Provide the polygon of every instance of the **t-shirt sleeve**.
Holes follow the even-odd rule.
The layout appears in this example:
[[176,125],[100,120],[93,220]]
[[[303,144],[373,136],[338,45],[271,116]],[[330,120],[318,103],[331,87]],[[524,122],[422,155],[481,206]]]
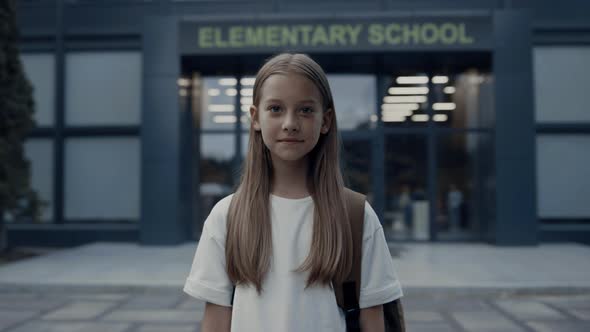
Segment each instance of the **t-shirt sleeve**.
[[361,284],[359,304],[361,309],[390,302],[403,296],[401,285],[394,268],[393,262],[385,237],[382,227],[376,214],[367,201],[365,207],[361,272]]
[[233,286],[226,273],[225,252],[225,239],[220,236],[221,227],[224,227],[225,222],[219,218],[225,218],[226,214],[219,213],[217,205],[208,217],[204,224],[200,239],[197,246],[190,272],[186,280],[183,291],[195,298],[219,305],[226,306],[231,306],[231,295]]

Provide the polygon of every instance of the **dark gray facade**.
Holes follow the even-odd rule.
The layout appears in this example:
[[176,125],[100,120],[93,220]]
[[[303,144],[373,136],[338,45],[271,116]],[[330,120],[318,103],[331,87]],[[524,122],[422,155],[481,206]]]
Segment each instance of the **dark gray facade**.
[[[590,4],[584,1],[564,1],[556,8],[554,1],[434,1],[329,1],[319,4],[309,1],[298,2],[264,1],[215,2],[135,1],[30,1],[19,5],[19,18],[23,53],[55,53],[55,125],[37,129],[32,137],[53,139],[53,222],[44,225],[24,224],[9,224],[9,239],[13,244],[72,245],[92,241],[137,241],[143,244],[175,244],[192,239],[204,212],[196,202],[199,198],[192,189],[201,176],[193,170],[194,150],[198,151],[199,133],[195,143],[190,104],[178,96],[177,80],[186,73],[250,75],[273,50],[213,51],[205,56],[186,48],[181,24],[199,24],[205,22],[264,22],[286,20],[292,22],[308,20],[310,7],[314,8],[313,19],[319,22],[334,20],[362,20],[375,22],[392,17],[410,20],[431,20],[437,17],[450,17],[457,20],[479,18],[489,23],[478,34],[489,39],[475,49],[437,45],[415,50],[384,47],[380,49],[295,48],[317,57],[327,72],[350,72],[348,64],[353,57],[358,71],[375,73],[380,100],[387,89],[386,74],[389,64],[402,59],[409,66],[423,66],[427,73],[437,66],[456,68],[474,64],[487,69],[493,75],[492,120],[480,127],[457,129],[438,128],[432,121],[421,130],[385,128],[380,120],[371,131],[343,131],[343,137],[350,142],[369,142],[371,146],[370,189],[374,197],[372,205],[382,219],[387,208],[385,180],[388,171],[385,164],[388,135],[423,134],[427,160],[437,160],[437,140],[442,134],[482,135],[491,141],[487,147],[491,155],[493,190],[481,193],[480,208],[484,222],[473,240],[502,245],[528,245],[555,240],[590,241],[590,217],[576,219],[574,224],[565,217],[560,223],[545,225],[537,213],[536,136],[543,133],[587,135],[590,131],[590,122],[542,124],[535,120],[533,59],[532,52],[535,45],[590,45]],[[139,139],[141,144],[140,181],[140,215],[139,219],[103,220],[77,220],[64,217],[65,141],[71,137],[129,137]],[[141,123],[137,125],[87,126],[66,126],[64,118],[66,86],[65,55],[70,51],[130,50],[142,53]],[[429,240],[439,240],[435,224],[437,192],[437,163],[429,162],[425,174],[430,180],[426,193],[430,218]],[[237,121],[235,131],[236,155],[240,156],[243,137],[241,123]],[[408,55],[407,51],[424,52],[421,56]],[[490,167],[489,163],[475,169]],[[239,160],[233,162],[237,170]]]

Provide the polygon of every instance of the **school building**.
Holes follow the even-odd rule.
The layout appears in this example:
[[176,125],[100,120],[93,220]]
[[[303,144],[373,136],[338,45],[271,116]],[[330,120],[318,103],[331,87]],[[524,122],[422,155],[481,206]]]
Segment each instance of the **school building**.
[[465,241],[507,245],[531,245],[553,241],[590,242],[590,108],[586,100],[590,85],[590,2],[583,0],[410,0],[328,0],[324,1],[244,0],[235,1],[163,0],[30,0],[17,2],[23,66],[35,89],[37,127],[26,143],[26,152],[32,163],[33,184],[48,204],[41,223],[8,221],[8,236],[10,244],[68,246],[97,241],[125,241],[151,245],[173,245],[198,239],[203,222],[214,203],[234,189],[248,141],[249,115],[254,75],[265,59],[283,50],[309,53],[327,72],[334,96],[342,145],[342,165],[350,188],[367,194],[391,241]]

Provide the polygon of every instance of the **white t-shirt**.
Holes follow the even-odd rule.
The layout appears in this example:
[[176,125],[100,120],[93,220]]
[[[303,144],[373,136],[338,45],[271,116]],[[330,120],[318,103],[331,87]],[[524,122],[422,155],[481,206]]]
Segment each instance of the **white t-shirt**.
[[[311,196],[300,199],[289,199],[271,195],[272,248],[273,252],[269,271],[263,282],[263,291],[259,297],[254,286],[238,286],[235,291],[232,313],[231,332],[282,331],[280,332],[346,331],[344,315],[337,305],[333,290],[327,286],[314,286],[304,290],[308,274],[293,272],[306,258],[311,244],[314,205]],[[214,207],[204,224],[190,273],[183,289],[189,295],[208,302],[229,307],[233,287],[226,273],[225,264],[226,221],[232,194],[219,201]],[[365,206],[361,286],[359,304],[361,309],[389,302],[403,296],[401,286],[395,272],[392,260],[381,225],[376,214],[366,201]]]

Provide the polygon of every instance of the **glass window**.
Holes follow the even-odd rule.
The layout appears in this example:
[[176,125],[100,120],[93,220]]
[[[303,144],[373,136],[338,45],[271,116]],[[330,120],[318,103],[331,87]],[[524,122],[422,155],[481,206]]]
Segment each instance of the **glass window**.
[[52,126],[54,122],[55,90],[55,58],[53,54],[21,54],[21,58],[26,76],[30,81],[33,87],[33,96],[35,104],[35,110],[34,117],[38,126]]
[[330,74],[328,79],[333,96],[338,124],[338,129],[367,129],[371,128],[371,120],[376,113],[376,77],[373,75],[338,75]]
[[66,113],[66,123],[71,126],[82,125],[140,125],[141,88],[142,84],[141,65],[141,52],[83,52],[66,54],[66,89],[65,93]]
[[247,134],[242,134],[241,143],[241,156],[243,160],[246,156],[248,151],[249,141],[249,133]]
[[542,218],[590,218],[590,205],[587,198],[590,197],[590,179],[589,175],[590,165],[590,154],[588,150],[590,143],[590,136],[574,135],[557,136],[553,135],[539,135],[537,139],[537,200],[538,216]]
[[437,193],[436,212],[437,234],[440,240],[465,240],[479,237],[484,231],[486,226],[491,224],[495,196],[493,158],[494,154],[492,137],[488,134],[462,134],[441,134],[437,136]]
[[[200,198],[197,206],[200,206],[200,223],[204,221],[217,201],[233,192],[234,176],[235,138],[234,134],[202,134],[200,137],[200,168],[199,172],[200,176]],[[200,231],[203,228],[199,225],[194,230]]]
[[359,140],[345,139],[342,144],[343,148],[341,160],[343,161],[343,174],[346,186],[353,190],[367,195],[367,199],[371,204],[373,200],[371,177],[371,157],[370,140]]
[[[237,80],[235,77],[217,76],[215,77],[206,77],[201,80],[202,89],[200,94],[201,98],[201,110],[200,123],[201,129],[234,129],[236,125],[236,117],[235,113],[236,99],[238,95],[237,86]],[[239,95],[244,95],[251,103],[252,95],[252,87],[248,86],[243,86]]]
[[588,88],[590,84],[590,47],[535,47],[533,52],[534,68],[536,122],[590,122],[590,108],[587,101]]
[[427,127],[429,121],[433,121],[438,127],[459,128],[489,127],[493,126],[493,103],[492,80],[490,75],[479,73],[473,69],[464,73],[428,75],[426,73],[412,72],[397,73],[391,81],[383,98],[380,115],[385,127],[395,128],[402,127]]
[[[438,126],[456,128],[486,128],[493,127],[494,123],[493,80],[491,75],[471,70],[450,77],[448,81],[453,83],[448,85],[440,84],[432,84],[435,91],[436,98],[432,105],[434,116],[434,121]],[[437,114],[439,114],[440,119],[437,119]],[[447,115],[446,122],[444,115]],[[444,108],[448,106],[449,110]]]
[[46,202],[47,204],[43,209],[41,216],[41,221],[46,222],[52,221],[53,217],[53,194],[54,176],[53,172],[54,168],[53,148],[53,144],[52,140],[46,139],[30,139],[25,142],[25,152],[26,158],[31,162],[31,184],[33,189],[36,190],[41,200]]
[[253,97],[250,93],[250,91],[253,87],[255,80],[255,76],[246,76],[240,79],[240,83],[242,87],[242,90],[240,94],[240,101],[242,129],[249,131],[251,123],[251,119],[249,109],[253,102]]
[[139,218],[140,142],[138,138],[73,138],[67,140],[65,146],[65,218],[70,219],[135,219]]
[[427,193],[428,189],[427,172],[428,161],[426,136],[414,134],[401,134],[399,135],[387,135],[385,139],[385,194],[384,231],[389,238],[396,239],[407,239],[426,240],[430,239],[429,203]]

